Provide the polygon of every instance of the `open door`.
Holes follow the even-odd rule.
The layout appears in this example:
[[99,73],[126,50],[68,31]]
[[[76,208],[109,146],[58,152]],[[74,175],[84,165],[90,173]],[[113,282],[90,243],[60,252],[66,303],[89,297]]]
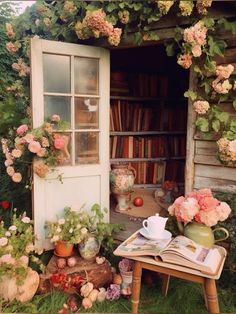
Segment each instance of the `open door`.
[[[102,208],[109,206],[109,93],[110,77],[109,52],[101,48],[36,39],[31,39],[31,91],[33,124],[34,128],[39,126],[49,117],[53,114],[57,114],[68,123],[68,128],[62,132],[68,139],[68,157],[65,163],[49,174],[43,179],[34,174],[33,181],[33,211],[36,234],[40,236],[42,246],[47,249],[50,245],[49,239],[46,239],[45,221],[54,219],[61,214],[65,206],[71,206],[78,210],[83,204],[88,211],[94,203],[100,204]],[[58,179],[58,175],[62,175],[62,183]]]

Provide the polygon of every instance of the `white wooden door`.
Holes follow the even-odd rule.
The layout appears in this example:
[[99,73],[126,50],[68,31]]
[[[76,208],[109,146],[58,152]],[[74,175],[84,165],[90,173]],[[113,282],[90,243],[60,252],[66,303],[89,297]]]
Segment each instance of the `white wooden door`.
[[[41,238],[41,244],[46,248],[50,247],[45,228],[45,221],[54,219],[61,214],[65,206],[71,206],[78,210],[83,204],[88,211],[94,203],[99,203],[102,208],[109,206],[109,94],[110,77],[109,52],[101,48],[36,39],[31,40],[31,92],[33,123],[33,128],[41,125],[45,119],[53,114],[58,114],[62,119],[67,121],[69,126],[64,132],[70,138],[68,159],[63,166],[57,167],[55,172],[51,172],[43,179],[34,174],[33,179],[33,207],[35,231]],[[63,178],[62,184],[57,178],[60,173]]]

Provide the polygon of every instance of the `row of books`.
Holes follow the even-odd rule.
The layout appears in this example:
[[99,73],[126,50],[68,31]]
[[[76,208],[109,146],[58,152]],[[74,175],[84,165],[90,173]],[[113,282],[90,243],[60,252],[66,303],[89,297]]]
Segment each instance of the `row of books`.
[[133,73],[121,72],[111,72],[111,91],[115,94],[127,94],[135,96],[146,97],[156,97],[160,96],[165,98],[167,94],[168,82],[168,78],[166,75],[162,75],[155,73]]
[[153,131],[182,131],[186,130],[187,111],[185,106],[180,105],[178,108],[172,106],[168,106],[164,107],[157,103],[145,103],[131,102],[124,100],[112,100],[110,107],[110,131]]
[[135,184],[160,184],[163,182],[165,175],[166,163],[162,161],[160,162],[153,162],[147,161],[149,162],[130,162],[129,165],[135,169],[136,173]]
[[186,137],[183,135],[173,136],[119,136],[115,135],[110,137],[110,158],[150,158],[167,157],[165,158],[174,157],[185,157],[186,153]]

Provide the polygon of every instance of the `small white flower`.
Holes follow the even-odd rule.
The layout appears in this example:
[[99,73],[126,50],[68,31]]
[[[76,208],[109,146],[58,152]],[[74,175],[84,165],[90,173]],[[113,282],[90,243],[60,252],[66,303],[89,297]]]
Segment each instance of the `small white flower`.
[[58,224],[61,225],[65,224],[65,220],[66,219],[62,218],[58,220]]
[[56,230],[57,233],[60,233],[62,230],[59,226]]
[[69,233],[72,233],[73,232],[73,228],[70,228],[69,231]]
[[26,248],[26,252],[29,253],[33,251],[34,251],[34,247],[33,243],[31,243],[27,245]]
[[57,242],[59,240],[59,236],[57,235],[56,235],[52,237],[51,242]]
[[9,230],[12,231],[16,231],[17,229],[18,228],[14,225],[13,225],[9,227]]
[[8,241],[9,240],[5,237],[1,237],[0,240],[0,246],[3,246],[7,245]]
[[81,234],[83,235],[87,234],[88,231],[87,228],[83,227],[81,230]]
[[77,224],[76,228],[79,229],[81,228],[81,224]]
[[26,216],[27,217],[24,217],[20,220],[24,223],[30,223],[30,218]]
[[6,231],[5,235],[6,237],[10,237],[11,235],[12,234],[8,231]]

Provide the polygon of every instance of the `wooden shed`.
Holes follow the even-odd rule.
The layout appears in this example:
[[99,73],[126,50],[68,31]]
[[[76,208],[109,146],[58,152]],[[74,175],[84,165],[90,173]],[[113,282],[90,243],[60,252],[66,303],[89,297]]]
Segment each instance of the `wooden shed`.
[[[180,186],[185,188],[185,193],[204,187],[217,191],[235,192],[236,186],[235,182],[236,168],[223,166],[216,158],[216,139],[206,140],[196,133],[194,121],[196,117],[191,101],[183,97],[183,93],[189,88],[196,90],[198,88],[194,72],[182,69],[176,63],[176,59],[167,57],[165,52],[164,41],[174,37],[176,25],[187,27],[189,23],[188,18],[167,15],[150,27],[160,38],[158,42],[148,41],[140,45],[134,43],[135,30],[129,33],[126,39],[116,48],[109,46],[102,40],[83,42],[76,49],[76,45],[37,40],[32,41],[31,57],[32,67],[32,98],[34,127],[42,122],[45,110],[50,114],[54,105],[50,102],[53,97],[71,97],[72,101],[67,101],[68,109],[71,104],[71,111],[62,111],[62,116],[66,114],[71,118],[71,126],[68,132],[72,135],[71,145],[72,165],[64,170],[65,178],[63,186],[55,182],[55,175],[43,182],[34,176],[34,210],[39,226],[35,226],[42,233],[42,220],[56,213],[60,204],[70,205],[88,200],[89,207],[93,202],[98,202],[103,206],[109,206],[109,179],[110,163],[127,162],[137,170],[136,186],[139,190],[138,195],[145,195],[150,187],[154,189],[167,180],[177,181]],[[212,18],[226,17],[231,18],[236,17],[235,3],[231,1],[223,2],[214,1],[209,13]],[[236,41],[231,32],[218,34],[227,41],[228,46],[224,57],[216,59],[218,64],[236,64]],[[68,91],[62,83],[63,92],[51,84],[56,70],[60,79],[61,73],[59,67],[63,63],[65,68],[71,66],[75,68],[68,72],[68,79],[74,87]],[[92,70],[82,78],[96,80],[95,84],[84,86],[82,91],[76,86],[74,73],[78,70],[83,71],[89,66],[86,62],[86,57],[92,61]],[[46,82],[44,75],[51,65],[53,53],[60,59],[49,73]],[[112,212],[111,221],[116,222],[128,221],[122,215]],[[81,133],[86,133],[86,149],[78,146],[84,138]],[[233,106],[226,103],[222,105],[233,115]],[[142,217],[149,216],[144,205]],[[78,50],[85,62],[80,64]],[[74,192],[74,186],[79,186],[79,193]],[[52,191],[57,191],[58,195],[55,200]],[[132,232],[134,228],[129,225],[128,232]],[[49,107],[43,110],[44,102]],[[44,214],[40,213],[40,208],[44,208]],[[100,168],[94,165],[100,161]],[[96,47],[86,46],[91,44]]]

